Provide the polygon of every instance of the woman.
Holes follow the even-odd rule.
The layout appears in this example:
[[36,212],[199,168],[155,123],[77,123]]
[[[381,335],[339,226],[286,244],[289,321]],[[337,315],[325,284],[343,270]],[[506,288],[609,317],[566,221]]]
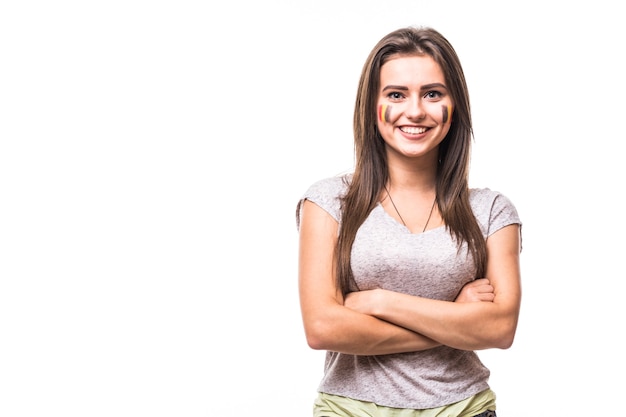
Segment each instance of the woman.
[[451,44],[433,28],[408,28],[397,29],[380,40],[366,60],[359,83],[354,116],[355,168],[352,173],[320,180],[309,188],[298,205],[296,216],[300,234],[299,267],[299,294],[305,334],[310,348],[327,350],[325,371],[314,406],[314,417],[356,416],[457,417],[495,416],[495,394],[488,385],[489,372],[474,351],[491,348],[508,349],[514,340],[521,300],[519,257],[521,249],[521,223],[514,205],[502,194],[488,189],[469,189],[468,178],[472,129],[468,91],[460,62]]

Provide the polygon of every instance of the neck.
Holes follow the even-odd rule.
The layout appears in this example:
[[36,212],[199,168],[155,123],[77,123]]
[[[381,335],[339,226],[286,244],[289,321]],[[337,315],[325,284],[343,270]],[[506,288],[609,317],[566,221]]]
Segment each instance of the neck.
[[420,193],[426,193],[434,191],[436,187],[437,177],[437,161],[429,159],[419,163],[413,160],[408,163],[404,160],[392,160],[388,164],[388,187],[396,189],[400,191],[404,189]]
[[394,170],[390,169],[387,187],[399,191],[397,192],[409,191],[415,193],[422,194],[433,193],[436,189],[436,172],[422,172],[418,173],[414,172],[409,172]]

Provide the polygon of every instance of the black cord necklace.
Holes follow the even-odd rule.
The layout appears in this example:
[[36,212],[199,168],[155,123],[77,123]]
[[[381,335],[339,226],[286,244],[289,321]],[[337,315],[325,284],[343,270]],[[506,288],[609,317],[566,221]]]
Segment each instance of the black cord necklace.
[[[394,202],[386,185],[384,185],[385,190],[389,198],[391,203],[403,224],[404,226],[408,228],[408,227],[405,222],[397,208]],[[422,233],[425,232],[429,222],[433,213],[436,201],[436,195],[431,208],[430,212],[423,230],[422,229]]]

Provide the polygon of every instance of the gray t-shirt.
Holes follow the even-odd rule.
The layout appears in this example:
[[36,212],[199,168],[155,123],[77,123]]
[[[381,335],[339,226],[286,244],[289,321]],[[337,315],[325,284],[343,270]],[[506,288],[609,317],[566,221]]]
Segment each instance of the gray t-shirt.
[[[397,408],[423,409],[439,407],[465,399],[488,388],[489,371],[474,352],[443,346],[423,351],[384,355],[359,356],[327,351],[324,374],[318,391],[375,403],[379,405]],[[456,242],[444,226],[415,235],[393,218],[378,204],[360,228],[353,246],[351,262],[355,280],[361,290],[380,288],[433,299],[453,301],[463,286],[474,278],[475,271],[472,258],[467,252],[465,244],[459,252]],[[485,238],[507,225],[521,223],[514,205],[501,193],[484,188],[470,190],[470,203]],[[308,199],[321,207],[341,224],[340,199],[345,193],[351,174],[319,180],[307,190],[301,200]]]

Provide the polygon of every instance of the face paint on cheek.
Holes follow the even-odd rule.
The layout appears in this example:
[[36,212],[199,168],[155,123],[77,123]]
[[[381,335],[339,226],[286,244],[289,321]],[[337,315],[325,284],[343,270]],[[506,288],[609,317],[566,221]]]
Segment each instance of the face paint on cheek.
[[444,124],[450,122],[451,124],[452,112],[452,105],[442,105],[442,112],[443,118],[442,116],[443,122]]
[[391,106],[386,104],[383,104],[378,106],[378,116],[380,121],[384,123],[388,123],[389,121],[390,114],[391,110]]

